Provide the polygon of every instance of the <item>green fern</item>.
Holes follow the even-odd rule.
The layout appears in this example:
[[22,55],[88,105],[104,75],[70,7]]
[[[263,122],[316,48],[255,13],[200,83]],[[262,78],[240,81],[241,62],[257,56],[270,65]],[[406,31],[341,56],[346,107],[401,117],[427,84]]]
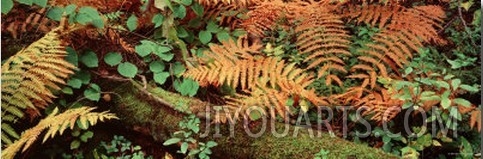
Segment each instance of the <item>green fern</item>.
[[63,59],[67,54],[61,41],[60,34],[63,28],[59,27],[44,35],[45,36],[19,52],[6,61],[2,66],[1,92],[2,92],[1,100],[2,116],[2,143],[8,144],[12,143],[12,137],[17,140],[19,137],[18,133],[9,125],[15,123],[17,119],[24,117],[24,110],[28,108],[38,112],[38,108],[45,108],[55,97],[51,90],[60,90],[59,84],[64,85],[66,79],[72,74],[76,67]]
[[24,131],[19,140],[16,141],[3,150],[1,158],[8,159],[14,158],[16,153],[22,148],[22,153],[29,148],[36,140],[41,133],[47,128],[47,132],[44,136],[43,141],[44,142],[49,138],[53,138],[57,133],[57,132],[61,135],[68,128],[73,129],[78,120],[83,127],[87,127],[88,124],[95,125],[98,121],[102,121],[105,119],[118,119],[114,114],[106,112],[90,112],[96,108],[88,107],[82,107],[74,109],[70,109],[62,113],[57,115],[58,109],[56,108],[51,114],[41,121],[34,127]]

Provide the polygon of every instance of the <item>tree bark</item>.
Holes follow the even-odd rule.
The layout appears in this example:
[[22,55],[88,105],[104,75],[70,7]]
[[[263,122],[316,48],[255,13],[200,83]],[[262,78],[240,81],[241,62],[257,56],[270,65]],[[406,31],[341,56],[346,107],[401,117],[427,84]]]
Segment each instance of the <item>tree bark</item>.
[[[200,133],[205,135],[197,135],[196,139],[201,142],[214,141],[219,145],[213,148],[211,158],[314,158],[314,155],[321,150],[329,151],[327,158],[397,158],[380,150],[363,145],[356,144],[338,137],[332,137],[329,133],[315,130],[303,127],[290,125],[279,122],[274,122],[268,119],[264,122],[246,122],[242,119],[232,124],[213,124],[210,118],[214,114],[212,109],[205,109],[215,107],[211,104],[194,98],[185,97],[178,94],[166,91],[158,87],[148,85],[145,88],[139,83],[133,81],[121,85],[113,90],[118,96],[113,99],[116,104],[115,108],[111,110],[116,113],[120,118],[122,123],[129,126],[134,129],[145,133],[151,135],[155,141],[161,142],[170,138],[172,133],[179,130],[178,123],[185,116],[190,113],[196,114],[201,119],[200,129]],[[284,131],[288,131],[284,136]]]

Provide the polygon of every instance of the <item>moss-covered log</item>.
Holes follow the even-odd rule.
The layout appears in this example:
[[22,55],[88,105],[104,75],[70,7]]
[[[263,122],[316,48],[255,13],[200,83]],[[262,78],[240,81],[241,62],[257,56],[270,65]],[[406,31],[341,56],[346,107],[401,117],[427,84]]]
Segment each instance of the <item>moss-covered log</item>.
[[[199,141],[208,141],[213,140],[219,144],[213,150],[212,158],[311,158],[322,149],[329,151],[328,158],[397,158],[381,151],[381,150],[358,144],[336,137],[332,137],[327,133],[281,123],[268,121],[265,125],[258,123],[245,125],[243,121],[236,122],[230,132],[230,125],[226,124],[219,125],[219,133],[216,133],[216,125],[208,123],[203,119],[200,129],[201,133],[205,133],[207,124],[210,124],[210,131],[206,137],[198,137]],[[198,100],[194,98],[188,98],[159,88],[148,86],[144,88],[138,83],[133,82],[122,85],[113,90],[119,95],[115,100],[117,106],[114,110],[118,115],[124,124],[129,125],[150,135],[157,141],[161,142],[169,138],[172,133],[179,130],[178,123],[185,116],[187,111],[197,114],[200,118],[204,118],[201,112],[205,111],[205,107],[210,107],[209,103]],[[285,131],[288,127],[288,133],[282,137],[278,137],[271,132],[274,131],[281,133]],[[265,127],[264,133],[257,137],[252,136],[258,133]],[[246,131],[250,131],[251,135]]]

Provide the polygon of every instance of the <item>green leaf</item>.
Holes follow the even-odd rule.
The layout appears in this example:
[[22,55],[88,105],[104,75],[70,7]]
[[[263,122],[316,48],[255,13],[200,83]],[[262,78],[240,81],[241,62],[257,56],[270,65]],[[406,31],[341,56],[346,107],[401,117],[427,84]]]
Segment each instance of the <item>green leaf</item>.
[[219,32],[216,34],[216,36],[218,40],[219,41],[221,42],[226,41],[230,39],[230,36],[228,32],[224,30]]
[[460,137],[461,143],[462,150],[461,148],[460,150],[460,154],[461,154],[463,158],[468,159],[472,159],[473,157],[473,149],[470,142],[465,138],[464,137]]
[[84,91],[84,96],[88,99],[92,101],[99,101],[99,100],[101,96],[100,90],[97,89],[99,88],[91,87],[93,86],[90,87],[85,90]]
[[149,67],[152,72],[155,73],[163,72],[165,68],[165,66],[163,62],[161,61],[154,61],[150,63]]
[[171,61],[173,59],[174,55],[173,53],[162,53],[156,52],[155,54],[163,60],[167,62]]
[[111,66],[114,66],[119,64],[122,60],[122,56],[118,53],[114,52],[111,52],[107,54],[104,57],[104,59],[105,63]]
[[156,53],[166,53],[172,50],[171,49],[171,48],[164,46],[157,46],[155,50]]
[[407,102],[402,105],[402,109],[407,109],[413,106],[413,103],[409,102]]
[[80,57],[82,58],[80,59],[83,64],[90,68],[97,67],[98,67],[98,59],[96,53],[92,51],[88,51]]
[[180,82],[176,80],[174,83],[175,90],[176,90],[183,95],[186,96],[186,95],[192,97],[196,94],[199,88],[199,84],[195,81],[191,79],[187,78],[188,79],[184,79],[180,84]]
[[88,131],[86,132],[81,136],[80,137],[81,141],[83,142],[87,142],[88,140],[89,139],[93,137],[94,133],[92,131]]
[[75,78],[76,78],[82,81],[83,84],[89,84],[91,77],[90,73],[84,70],[82,70],[78,72],[72,77]]
[[187,152],[188,148],[188,146],[189,146],[187,142],[183,142],[180,149],[183,154],[185,154]]
[[78,66],[78,57],[77,53],[74,49],[70,47],[66,47],[67,57],[66,55],[65,60],[72,64],[76,66]]
[[155,23],[155,28],[157,28],[162,25],[164,20],[164,16],[163,15],[158,13],[158,15],[157,13],[154,17],[153,15],[152,22],[154,25]]
[[458,87],[469,92],[475,93],[480,91],[478,88],[478,87],[467,85],[463,84]]
[[437,81],[435,82],[436,86],[441,87],[448,89],[450,88],[449,84],[447,82],[443,81]]
[[440,101],[441,99],[439,96],[435,95],[431,96],[426,96],[419,98],[423,101],[432,101],[430,100]]
[[471,103],[467,100],[462,98],[455,98],[454,100],[453,98],[453,102],[459,105],[466,107],[471,107]]
[[412,73],[413,69],[412,67],[409,67],[405,69],[405,74],[407,75],[411,73]]
[[263,115],[259,112],[261,111],[253,110],[251,112],[250,110],[249,118],[253,121],[255,121],[261,118],[262,116]]
[[60,21],[62,17],[63,11],[64,13],[64,8],[56,6],[52,7],[54,8],[49,9],[49,11],[47,13],[47,17],[51,19],[56,21]]
[[455,90],[460,86],[461,82],[461,80],[459,79],[453,79],[451,82],[451,83],[453,90]]
[[104,21],[101,19],[93,19],[91,23],[92,25],[98,28],[104,28]]
[[174,10],[171,3],[171,0],[155,0],[154,2],[154,6],[159,9],[163,11],[164,11],[165,7],[168,6],[171,10],[172,11]]
[[133,13],[127,20],[127,26],[130,31],[134,31],[137,28],[138,24],[138,19]]
[[213,33],[216,33],[220,31],[221,30],[218,25],[214,22],[213,21],[209,21],[206,27],[206,31]]
[[33,4],[33,0],[15,0],[21,4],[23,4],[31,6]]
[[448,60],[446,61],[450,64],[452,69],[457,69],[461,67],[463,67],[462,64],[455,60],[446,59]]
[[389,143],[391,141],[391,137],[387,136],[383,136],[383,143]]
[[433,114],[428,118],[426,120],[427,123],[432,122],[436,119],[436,116]]
[[122,76],[130,78],[136,77],[134,76],[137,74],[138,68],[133,64],[128,62],[124,62],[124,63],[119,64],[117,68],[118,71]]
[[202,16],[204,11],[204,10],[203,6],[198,3],[196,3],[191,6],[191,7],[195,14],[199,15],[197,16]]
[[78,129],[74,129],[71,134],[72,136],[77,137],[80,135],[80,130]]
[[14,5],[14,2],[11,0],[1,0],[1,12],[4,14],[6,14],[10,12]]
[[200,41],[202,44],[206,44],[210,42],[212,38],[212,34],[210,32],[206,31],[200,31],[199,33],[199,37]]
[[48,0],[34,0],[33,3],[39,5],[41,7],[46,7],[47,5]]
[[182,76],[182,75],[186,70],[185,66],[181,63],[179,62],[175,62],[172,68],[173,73],[177,78],[178,76],[178,78]]
[[77,9],[77,5],[73,4],[71,4],[67,6],[64,8],[64,11],[66,15],[71,15],[69,14],[75,13],[73,12]]
[[455,75],[449,74],[443,77],[445,78],[442,79],[446,80],[453,79],[451,78],[455,77]]
[[218,145],[216,142],[212,141],[208,141],[206,145],[206,146],[210,148]]
[[153,47],[151,45],[145,44],[142,43],[142,44],[135,46],[135,49],[136,53],[142,57],[144,57],[148,55],[153,51]]
[[178,19],[183,19],[186,15],[186,10],[185,6],[181,5],[178,5],[178,6],[174,8],[173,12],[175,17],[180,18]]
[[425,91],[421,93],[421,95],[422,97],[435,95],[435,92],[431,91]]
[[137,145],[133,147],[133,150],[137,151],[142,149],[142,147],[138,145]]
[[172,138],[170,139],[169,139],[162,144],[165,146],[166,146],[174,144],[179,142],[182,140],[179,138]]
[[189,36],[189,34],[185,28],[184,27],[180,27],[178,28],[177,29],[178,37],[181,38],[185,38]]
[[163,60],[168,62],[173,59],[174,55],[175,54],[168,52],[172,49],[170,48],[165,46],[161,46],[156,44],[153,45],[155,45],[154,50],[154,54],[155,54]]
[[179,1],[181,5],[182,4],[186,6],[188,6],[192,4],[192,0],[181,0]]
[[472,1],[469,1],[461,3],[461,7],[465,9],[467,11],[469,11],[470,7],[472,6],[474,2]]
[[87,130],[89,127],[89,123],[86,117],[80,117],[76,122],[77,126],[83,130]]
[[163,84],[167,81],[165,80],[171,75],[167,72],[161,72],[159,73],[155,73],[153,79],[154,77],[155,82],[162,85]]
[[95,8],[88,6],[87,6],[79,9],[79,11],[75,18],[75,20],[79,23],[83,25],[85,25],[89,23],[93,24],[95,27],[99,28],[103,28],[104,26],[104,24],[102,18],[99,14],[99,12]]
[[73,150],[79,148],[81,143],[79,140],[76,140],[72,141],[70,145],[70,149]]
[[451,107],[450,110],[450,116],[458,120],[459,121],[463,120],[462,119],[461,113],[459,112],[457,107]]
[[64,87],[62,90],[63,93],[65,94],[72,95],[73,93],[73,89],[70,87]]
[[441,97],[442,98],[441,101],[441,105],[444,109],[448,109],[450,106],[451,102],[449,98],[450,92],[449,90],[448,90],[444,92]]
[[302,99],[299,104],[300,107],[303,112],[305,113],[309,110],[310,104],[308,104],[308,101],[304,99]]
[[481,9],[479,9],[475,11],[473,16],[473,20],[471,24],[475,26],[480,26],[481,24]]
[[67,83],[67,85],[72,87],[76,89],[79,89],[82,85],[82,81],[79,79],[75,78],[71,78]]

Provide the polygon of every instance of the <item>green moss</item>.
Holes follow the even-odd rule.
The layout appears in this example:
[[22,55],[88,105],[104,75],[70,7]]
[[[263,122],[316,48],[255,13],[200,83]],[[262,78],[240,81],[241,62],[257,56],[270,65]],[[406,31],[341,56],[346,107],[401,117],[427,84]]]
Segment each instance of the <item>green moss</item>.
[[[386,154],[383,151],[362,145],[359,145],[349,141],[336,137],[331,137],[328,133],[313,131],[313,137],[309,134],[308,129],[300,128],[295,136],[294,135],[296,127],[292,126],[289,126],[288,135],[281,137],[276,137],[272,135],[272,128],[267,124],[265,133],[261,136],[257,138],[253,138],[249,136],[243,131],[236,131],[233,138],[228,137],[229,133],[227,126],[221,128],[224,138],[218,138],[210,137],[204,140],[214,140],[221,145],[226,145],[228,146],[215,147],[213,151],[220,152],[230,152],[230,154],[236,155],[236,158],[311,158],[322,149],[331,151],[328,155],[329,158],[397,158],[397,157]],[[276,122],[274,130],[280,133],[285,130],[285,125]],[[256,134],[260,129],[260,125],[256,127],[249,129]],[[244,130],[243,125],[239,122],[235,129],[236,130]],[[214,158],[222,158],[227,157],[222,154],[219,157],[218,154],[214,154]]]
[[[203,142],[212,141],[217,142],[219,146],[213,148],[212,158],[240,158],[311,158],[322,149],[330,151],[329,158],[396,158],[377,149],[353,143],[337,137],[331,137],[328,133],[313,131],[314,137],[309,136],[308,129],[299,127],[289,126],[288,134],[284,137],[278,138],[272,135],[272,128],[270,122],[266,126],[266,130],[264,134],[257,138],[251,137],[245,132],[243,121],[238,121],[235,126],[233,131],[234,135],[230,137],[230,126],[226,124],[219,125],[219,133],[221,137],[214,136],[216,129],[216,125],[209,125],[210,131],[206,137],[199,137],[198,140]],[[138,90],[132,84],[126,84],[116,89],[122,98],[116,99],[118,106],[116,112],[127,125],[140,125],[147,129],[156,141],[162,141],[170,138],[171,134],[179,129],[178,124],[186,113],[185,111],[179,111],[161,104],[152,98]],[[189,98],[157,88],[148,88],[149,93],[156,96],[173,105],[178,102],[189,105],[192,111],[201,111],[203,107],[210,106],[208,104],[196,99]],[[262,123],[251,123],[249,127],[253,134],[260,131]],[[284,123],[275,123],[274,129],[278,132],[283,132],[285,128]],[[202,124],[200,125],[201,133],[204,133],[207,123],[201,118]],[[296,127],[299,131],[295,137],[294,134]]]

